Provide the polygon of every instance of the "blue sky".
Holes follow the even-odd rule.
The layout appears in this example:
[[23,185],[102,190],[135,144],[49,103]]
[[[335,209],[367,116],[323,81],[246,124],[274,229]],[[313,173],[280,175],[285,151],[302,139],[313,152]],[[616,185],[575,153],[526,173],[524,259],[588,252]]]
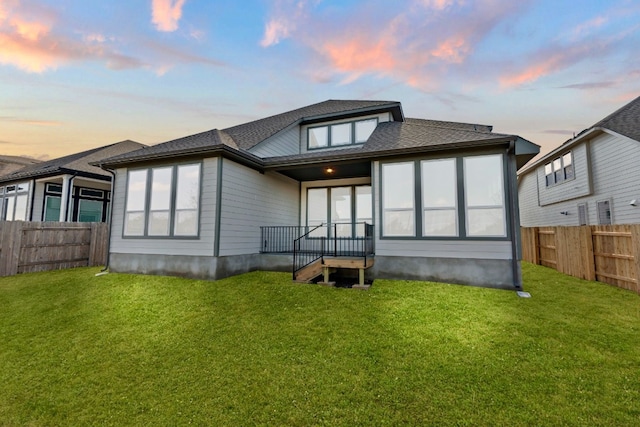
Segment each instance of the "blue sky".
[[586,1],[566,0],[409,0],[385,1],[273,0],[233,2],[210,0],[85,1],[79,0],[40,1],[0,0],[0,154],[55,157],[128,139],[151,145],[213,128],[221,128],[328,99],[376,99],[402,101],[405,116],[491,124],[496,132],[517,134],[549,150],[640,95],[640,2],[634,0]]

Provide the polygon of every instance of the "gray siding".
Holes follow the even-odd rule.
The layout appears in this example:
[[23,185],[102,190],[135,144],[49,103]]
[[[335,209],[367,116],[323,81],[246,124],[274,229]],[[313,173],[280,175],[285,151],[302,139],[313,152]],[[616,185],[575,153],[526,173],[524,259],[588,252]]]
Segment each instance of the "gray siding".
[[261,249],[260,238],[260,226],[279,225],[297,225],[299,198],[298,182],[280,174],[270,172],[262,174],[254,170],[225,159],[223,166],[220,236],[220,256],[226,256],[258,253]]
[[299,154],[300,150],[300,126],[293,126],[293,127],[277,134],[261,142],[250,150],[254,155],[264,158]]
[[[523,227],[546,226],[573,226],[579,224],[578,213],[578,204],[586,204],[588,224],[598,224],[596,203],[602,200],[611,200],[612,222],[618,224],[640,223],[640,206],[630,206],[630,200],[637,199],[640,203],[640,169],[637,164],[640,157],[640,142],[618,135],[604,133],[579,146],[589,151],[592,193],[584,196],[539,207],[536,198],[535,177],[538,172],[531,172],[520,177],[519,189],[521,221]],[[578,173],[584,173],[576,169],[576,179]]]
[[200,221],[200,235],[198,239],[160,239],[122,238],[123,230],[127,173],[127,169],[117,169],[116,174],[116,180],[113,198],[113,220],[111,230],[111,253],[118,253],[164,255],[179,255],[212,256],[214,248],[215,217],[216,187],[218,164],[219,158],[209,158],[203,160],[202,169],[202,187]]
[[[541,206],[548,205],[563,201],[579,198],[591,194],[590,177],[590,170],[588,158],[588,144],[584,143],[566,151],[573,151],[574,179],[547,187],[545,177],[544,164],[540,165],[536,171],[538,179],[539,202]],[[553,157],[556,158],[567,152],[563,152]]]
[[385,256],[400,256],[432,258],[488,259],[495,260],[507,260],[512,258],[512,241],[478,240],[424,240],[420,239],[410,240],[404,239],[380,238],[380,225],[382,221],[380,209],[380,162],[375,162],[374,166],[375,170],[373,191],[374,205],[374,221],[376,225],[375,246],[376,255]]

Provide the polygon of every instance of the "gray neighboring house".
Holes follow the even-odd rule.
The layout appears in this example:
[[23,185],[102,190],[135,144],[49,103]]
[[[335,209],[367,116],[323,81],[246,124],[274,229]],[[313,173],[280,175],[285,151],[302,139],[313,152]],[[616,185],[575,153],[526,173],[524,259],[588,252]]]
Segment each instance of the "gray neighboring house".
[[0,176],[2,176],[16,171],[30,165],[36,164],[41,162],[41,160],[20,156],[16,156],[0,155]]
[[104,158],[140,149],[146,145],[127,140],[63,157],[29,165],[0,177],[0,220],[11,221],[16,220],[33,221],[88,222],[107,222],[110,203],[112,175],[102,169],[91,164]]
[[524,227],[545,226],[569,226],[607,224],[636,224],[640,222],[640,96],[523,169],[518,173],[518,186],[521,222]]
[[[539,147],[517,136],[493,133],[491,126],[405,118],[400,102],[330,100],[221,130],[216,129],[159,144],[99,162],[102,167],[115,172],[114,196],[109,265],[112,271],[174,275],[215,279],[259,269],[289,271],[305,264],[308,255],[322,256],[323,273],[332,266],[357,265],[373,278],[418,279],[512,289],[521,288],[519,232],[516,171],[539,152]],[[353,260],[363,254],[364,261]]]

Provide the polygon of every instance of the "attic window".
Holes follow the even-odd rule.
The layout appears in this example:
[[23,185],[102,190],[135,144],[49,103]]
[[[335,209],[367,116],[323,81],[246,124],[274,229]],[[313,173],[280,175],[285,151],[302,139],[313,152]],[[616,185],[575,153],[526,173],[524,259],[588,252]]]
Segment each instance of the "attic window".
[[546,187],[551,186],[574,178],[574,170],[572,158],[572,152],[570,151],[548,163],[545,166],[545,177]]
[[378,123],[378,118],[369,119],[312,127],[308,128],[307,139],[307,145],[309,150],[323,148],[343,146],[355,144],[361,144],[367,141],[375,129]]

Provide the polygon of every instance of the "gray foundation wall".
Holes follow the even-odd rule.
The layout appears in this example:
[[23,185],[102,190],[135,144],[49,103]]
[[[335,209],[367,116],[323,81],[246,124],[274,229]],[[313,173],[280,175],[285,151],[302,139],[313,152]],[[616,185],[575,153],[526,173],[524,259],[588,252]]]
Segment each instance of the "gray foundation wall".
[[[374,266],[367,271],[367,279],[422,280],[514,290],[511,260],[503,260],[437,258],[376,256]],[[110,259],[110,269],[114,272],[165,275],[214,280],[257,270],[291,272],[292,255],[266,254],[257,254],[215,257],[168,255],[126,254],[112,253]],[[518,274],[521,275],[520,265],[518,263]]]
[[[504,289],[515,290],[514,283],[521,283],[521,279],[516,282],[513,279],[513,269],[511,260],[443,258],[403,257],[385,256],[376,256],[374,265],[370,270],[369,274],[373,277],[383,279],[408,280],[420,280]],[[518,263],[518,274],[521,275],[520,263]]]
[[256,254],[216,257],[210,256],[157,255],[143,254],[132,254],[110,253],[109,269],[114,272],[174,276],[185,277],[197,279],[215,280],[256,270],[277,271],[291,272],[292,255]]

